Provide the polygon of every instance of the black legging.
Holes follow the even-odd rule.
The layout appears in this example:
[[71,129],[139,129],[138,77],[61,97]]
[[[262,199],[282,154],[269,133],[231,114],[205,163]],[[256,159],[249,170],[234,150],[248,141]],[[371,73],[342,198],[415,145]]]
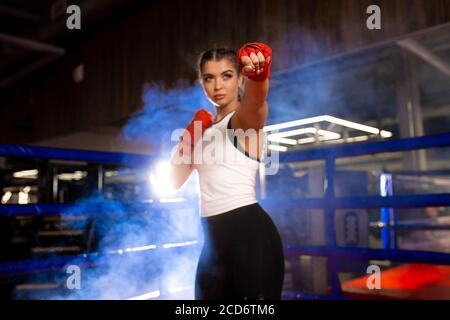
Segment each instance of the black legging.
[[212,217],[202,218],[202,224],[205,237],[205,241],[198,264],[196,278],[195,299],[280,299],[281,295],[284,275],[284,261],[282,243],[276,228],[270,217],[258,203],[253,203]]

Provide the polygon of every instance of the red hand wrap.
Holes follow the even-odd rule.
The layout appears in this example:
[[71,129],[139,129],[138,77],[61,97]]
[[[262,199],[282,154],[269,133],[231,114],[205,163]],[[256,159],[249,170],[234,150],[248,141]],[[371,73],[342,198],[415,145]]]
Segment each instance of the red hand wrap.
[[[213,124],[213,117],[211,113],[204,109],[197,110],[188,126],[186,128],[183,134],[180,138],[181,142],[190,144],[193,148],[195,145],[201,137],[204,131]],[[196,126],[201,128],[201,132],[196,132],[196,135],[194,130]],[[195,125],[195,122],[201,122],[201,124]]]
[[256,72],[253,74],[248,76],[249,79],[256,81],[262,81],[270,77],[270,68],[272,61],[272,50],[269,46],[262,43],[256,42],[251,42],[253,43],[248,43],[243,46],[238,50],[237,54],[237,58],[240,65],[244,67],[246,65],[242,61],[242,56],[249,56],[253,52],[256,56],[260,51],[262,54],[266,60],[270,55],[271,58],[269,63],[265,63],[264,67],[264,71],[258,75]]

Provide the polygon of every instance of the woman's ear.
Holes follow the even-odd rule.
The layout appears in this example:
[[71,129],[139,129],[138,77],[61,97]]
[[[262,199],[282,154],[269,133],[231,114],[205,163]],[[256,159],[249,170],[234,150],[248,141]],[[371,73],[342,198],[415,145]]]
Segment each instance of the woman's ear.
[[241,73],[238,77],[238,86],[241,87],[243,83],[243,77]]

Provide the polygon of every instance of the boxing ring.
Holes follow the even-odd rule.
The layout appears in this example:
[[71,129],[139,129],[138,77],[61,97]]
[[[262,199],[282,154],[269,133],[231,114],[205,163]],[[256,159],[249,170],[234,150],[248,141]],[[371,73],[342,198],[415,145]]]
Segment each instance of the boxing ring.
[[[261,205],[271,213],[281,209],[325,210],[325,245],[285,245],[285,259],[297,259],[302,256],[326,258],[327,274],[329,281],[329,289],[327,294],[313,294],[292,290],[285,290],[283,295],[284,299],[329,299],[370,298],[370,294],[364,288],[365,278],[343,282],[338,276],[345,266],[342,262],[379,260],[421,266],[441,266],[441,276],[448,287],[450,272],[443,268],[450,268],[450,253],[400,249],[397,244],[397,231],[401,229],[416,229],[450,231],[450,225],[433,225],[421,223],[411,224],[398,223],[395,214],[395,209],[405,208],[446,207],[450,206],[450,193],[436,193],[405,195],[389,194],[389,188],[393,174],[388,172],[382,173],[383,193],[377,196],[337,196],[335,190],[336,159],[391,152],[397,152],[446,147],[450,147],[450,133],[430,136],[349,145],[326,147],[318,149],[280,154],[280,163],[287,163],[320,160],[325,162],[325,188],[323,197],[284,199],[260,199]],[[14,281],[15,277],[51,272],[57,272],[69,265],[76,265],[82,268],[100,267],[105,260],[109,261],[112,256],[126,260],[131,255],[142,255],[140,262],[150,265],[149,278],[157,278],[162,269],[158,265],[159,261],[167,260],[166,255],[171,251],[198,253],[200,241],[190,232],[189,236],[179,235],[165,241],[156,238],[155,242],[103,251],[98,251],[94,244],[87,245],[80,253],[60,255],[56,252],[44,258],[28,258],[0,262],[0,284],[17,285]],[[101,195],[105,187],[105,165],[111,165],[144,168],[151,168],[158,159],[147,156],[132,154],[86,151],[11,145],[0,145],[0,157],[20,159],[78,161],[88,163],[94,166],[94,181],[91,181],[92,191]],[[335,223],[336,211],[344,209],[362,209],[379,209],[380,219],[373,227],[381,230],[382,249],[375,249],[366,247],[342,246],[338,245]],[[43,217],[60,216],[63,212],[66,217],[79,215],[86,207],[72,211],[73,203],[34,203],[32,204],[0,204],[0,218],[29,217],[38,219]],[[153,219],[160,221],[167,219],[166,213],[174,208],[185,211],[188,206],[192,206],[195,213],[197,206],[196,202],[128,201],[124,203],[120,201],[120,211],[145,213]],[[174,290],[163,286],[157,281],[157,290],[137,295],[146,298],[177,298],[172,294]],[[107,204],[111,200],[105,199],[90,205],[88,211],[100,216],[104,210],[114,212]],[[155,233],[162,232],[161,223],[156,225]],[[361,291],[346,292],[346,288]],[[92,223],[85,226],[92,229]],[[424,267],[425,272],[432,272]],[[434,172],[437,176],[442,172]],[[186,284],[180,284],[180,289]]]
[[[110,170],[120,168],[135,168],[140,172],[148,175],[149,169],[157,163],[159,159],[136,154],[88,151],[11,145],[0,145],[0,157],[8,157],[12,159],[28,159],[41,168],[48,169],[42,173],[43,179],[47,179],[48,184],[45,188],[50,194],[55,188],[55,179],[47,177],[55,175],[55,171],[41,164],[56,160],[71,163],[76,162],[79,167],[89,167],[91,176],[85,183],[87,202],[83,202],[83,196],[74,203],[50,203],[58,198],[47,197],[47,203],[14,204],[0,204],[0,217],[3,223],[12,218],[27,218],[34,219],[35,223],[41,223],[45,218],[49,221],[56,219],[58,223],[76,222],[69,224],[84,230],[81,240],[77,241],[81,246],[79,254],[72,254],[73,245],[63,246],[57,245],[34,248],[39,249],[22,255],[25,259],[0,262],[0,285],[6,285],[6,289],[11,291],[11,295],[20,299],[40,298],[39,294],[31,296],[22,292],[29,289],[32,293],[42,288],[43,296],[62,300],[67,297],[50,293],[52,289],[64,287],[64,279],[69,276],[64,272],[68,266],[76,266],[83,270],[121,265],[130,260],[135,261],[133,266],[127,269],[145,270],[149,277],[157,277],[162,268],[158,261],[164,261],[166,267],[169,256],[183,257],[187,252],[195,255],[199,249],[197,235],[188,234],[178,231],[164,214],[169,211],[188,211],[185,206],[193,207],[189,214],[197,219],[196,202],[180,201],[158,201],[157,197],[144,191],[146,197],[133,201],[105,197],[108,165]],[[184,290],[182,286],[169,288],[157,283],[158,290],[146,290],[144,284],[141,291],[125,296],[112,296],[99,293],[92,296],[70,296],[69,298],[141,299],[154,298],[174,298],[178,290]],[[115,227],[115,224],[108,224],[108,220],[113,220],[120,216],[117,231],[129,220],[133,220],[132,229],[115,237],[112,231],[108,245],[100,249],[95,240],[96,227],[104,225]],[[145,242],[140,239],[123,243],[121,236],[140,231],[147,226],[151,235],[145,237]],[[55,230],[45,230],[38,233],[48,236],[77,231],[60,229]],[[47,278],[39,277],[30,284],[24,285],[19,283],[24,282],[29,283],[34,276],[48,274]],[[157,237],[156,233],[174,234],[170,237]],[[14,294],[13,286],[21,288],[21,294]],[[32,230],[30,237],[37,238],[38,230]],[[97,272],[94,277],[99,276],[102,272]],[[79,224],[80,218],[86,220]],[[60,282],[59,286],[55,286],[55,282]],[[34,239],[33,244],[40,242]],[[141,223],[142,228],[136,228]],[[52,249],[46,252],[42,249]]]
[[[327,271],[330,278],[329,295],[308,294],[303,292],[285,292],[284,297],[290,299],[343,299],[347,297],[370,299],[373,292],[366,287],[366,276],[354,281],[347,281],[349,286],[356,284],[360,294],[344,294],[343,289],[345,285],[339,278],[340,265],[342,261],[353,261],[386,260],[402,263],[438,265],[450,265],[450,254],[446,253],[411,250],[402,250],[396,247],[397,240],[396,233],[398,229],[435,230],[450,231],[450,225],[434,225],[418,223],[414,224],[402,224],[397,222],[395,215],[391,216],[391,210],[402,208],[420,208],[450,205],[450,193],[402,195],[389,195],[388,190],[392,180],[392,175],[388,173],[380,173],[380,180],[383,181],[380,196],[353,196],[337,197],[335,191],[335,167],[336,159],[346,157],[354,157],[382,153],[446,147],[450,145],[450,134],[441,134],[415,138],[399,139],[361,144],[322,148],[305,152],[300,151],[280,155],[280,163],[300,161],[325,160],[325,187],[324,198],[304,198],[300,200],[275,200],[261,201],[264,207],[268,208],[269,212],[281,208],[323,209],[325,213],[326,244],[322,246],[286,246],[285,255],[292,257],[305,256],[326,257]],[[335,229],[335,212],[340,209],[361,209],[373,208],[380,209],[380,219],[374,226],[381,229],[382,249],[375,249],[352,247],[341,247],[337,245]],[[447,292],[450,272],[450,267],[446,267],[441,273]],[[423,276],[419,273],[410,273],[408,277]],[[441,170],[430,174],[442,174]],[[404,278],[405,283],[413,278]],[[389,297],[383,295],[384,300]]]

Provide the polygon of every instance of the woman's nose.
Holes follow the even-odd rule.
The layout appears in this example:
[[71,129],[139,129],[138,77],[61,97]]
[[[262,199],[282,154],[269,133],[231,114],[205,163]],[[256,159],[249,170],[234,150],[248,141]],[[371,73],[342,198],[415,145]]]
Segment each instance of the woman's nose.
[[215,89],[220,89],[222,86],[222,82],[220,78],[218,79],[216,79],[215,82]]

